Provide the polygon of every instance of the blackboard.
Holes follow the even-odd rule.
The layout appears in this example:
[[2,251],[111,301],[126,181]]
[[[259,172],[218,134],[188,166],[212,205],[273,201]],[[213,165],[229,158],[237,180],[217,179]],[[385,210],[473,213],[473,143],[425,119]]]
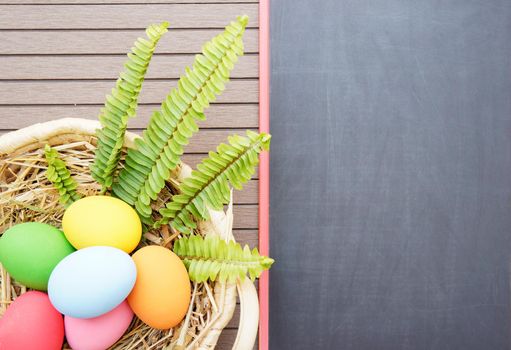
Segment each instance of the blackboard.
[[325,0],[319,1],[275,0],[271,8],[271,190],[270,229],[271,255],[277,260],[270,273],[270,349],[510,349],[511,331],[510,259],[511,255],[511,1],[507,0]]

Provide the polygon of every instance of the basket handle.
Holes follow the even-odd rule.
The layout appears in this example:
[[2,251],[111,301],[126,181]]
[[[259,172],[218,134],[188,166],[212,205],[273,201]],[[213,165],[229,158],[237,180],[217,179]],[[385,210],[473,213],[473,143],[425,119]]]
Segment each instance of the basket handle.
[[252,350],[257,336],[259,319],[259,306],[258,295],[254,283],[247,278],[245,278],[243,282],[238,282],[237,285],[238,293],[240,301],[240,320],[236,339],[232,349],[235,350]]

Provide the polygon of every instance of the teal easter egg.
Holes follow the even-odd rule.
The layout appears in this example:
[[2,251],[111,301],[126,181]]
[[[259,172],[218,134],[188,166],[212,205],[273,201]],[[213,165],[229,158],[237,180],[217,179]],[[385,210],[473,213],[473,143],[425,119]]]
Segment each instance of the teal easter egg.
[[48,285],[48,293],[50,300],[56,309],[64,315],[76,318],[93,318],[104,314],[112,310],[123,302],[131,291],[135,283],[137,273],[135,263],[127,253],[117,248],[105,246],[95,246],[78,250],[65,258],[56,266],[50,277]]
[[66,239],[62,231],[48,224],[33,222],[17,224],[5,231],[0,239],[0,262],[13,278],[18,282],[30,288],[44,291],[47,290],[48,281],[51,273],[55,266],[64,258],[75,251],[75,250]]

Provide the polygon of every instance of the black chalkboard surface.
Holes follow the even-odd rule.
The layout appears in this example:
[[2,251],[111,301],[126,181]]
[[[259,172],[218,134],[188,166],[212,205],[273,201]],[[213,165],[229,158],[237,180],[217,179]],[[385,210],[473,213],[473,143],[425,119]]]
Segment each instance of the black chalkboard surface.
[[320,1],[272,0],[271,17],[271,130],[273,135],[271,157],[271,254],[276,260],[270,279],[270,349],[510,349],[511,338],[511,301],[510,278],[511,238],[511,0],[324,0]]

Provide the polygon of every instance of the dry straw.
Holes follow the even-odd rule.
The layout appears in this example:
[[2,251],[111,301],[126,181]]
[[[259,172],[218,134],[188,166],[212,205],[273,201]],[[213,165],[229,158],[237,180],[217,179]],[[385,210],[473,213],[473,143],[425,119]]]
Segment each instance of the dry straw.
[[[43,222],[60,227],[64,209],[59,203],[58,194],[46,177],[47,164],[44,155],[44,145],[49,144],[58,150],[78,184],[78,192],[85,195],[98,194],[101,188],[91,177],[89,166],[93,162],[96,139],[94,133],[99,124],[95,121],[69,118],[35,125],[0,137],[0,233],[17,223],[32,221]],[[165,331],[156,330],[146,325],[135,317],[127,332],[111,349],[211,349],[215,347],[222,331],[232,318],[236,307],[238,288],[241,304],[240,325],[233,349],[252,349],[257,330],[258,316],[257,294],[253,284],[247,279],[242,283],[235,284],[221,283],[192,283],[192,302],[184,320],[178,327]],[[232,205],[226,212],[211,212],[211,219],[200,224],[196,233],[203,235],[216,234],[227,240],[232,239]],[[25,287],[14,282],[0,265],[0,317],[15,298],[26,291]],[[183,164],[174,173],[154,205],[156,209],[164,204],[174,192],[183,177],[189,175],[191,169]],[[166,226],[159,230],[154,230],[146,233],[143,245],[156,244],[171,248],[178,235]],[[130,147],[137,136],[127,132],[125,146]]]

